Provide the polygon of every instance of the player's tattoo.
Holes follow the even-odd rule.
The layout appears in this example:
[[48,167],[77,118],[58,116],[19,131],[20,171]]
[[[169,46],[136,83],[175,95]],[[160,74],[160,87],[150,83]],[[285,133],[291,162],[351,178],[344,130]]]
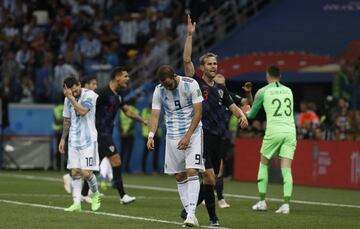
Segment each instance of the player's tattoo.
[[64,139],[68,136],[69,132],[69,129],[71,125],[71,121],[70,118],[64,118],[63,123],[63,127],[62,138]]

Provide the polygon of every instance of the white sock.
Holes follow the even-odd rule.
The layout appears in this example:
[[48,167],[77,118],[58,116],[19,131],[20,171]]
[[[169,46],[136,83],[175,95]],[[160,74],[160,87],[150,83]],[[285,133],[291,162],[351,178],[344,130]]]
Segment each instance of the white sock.
[[187,189],[188,197],[188,210],[187,208],[188,215],[195,215],[196,207],[197,205],[200,188],[199,176],[190,176],[192,177],[188,177],[188,186],[187,184],[188,191]]
[[72,184],[73,190],[72,194],[73,198],[73,202],[76,204],[80,204],[81,202],[81,195],[82,185],[82,181],[81,176],[73,176],[72,179]]
[[86,178],[87,183],[88,181],[89,187],[92,193],[96,193],[98,190],[98,186],[97,182],[96,177],[93,173],[90,177]]
[[188,181],[186,178],[186,180],[179,182],[177,182],[178,191],[180,198],[180,199],[185,210],[188,211],[187,209],[188,207]]

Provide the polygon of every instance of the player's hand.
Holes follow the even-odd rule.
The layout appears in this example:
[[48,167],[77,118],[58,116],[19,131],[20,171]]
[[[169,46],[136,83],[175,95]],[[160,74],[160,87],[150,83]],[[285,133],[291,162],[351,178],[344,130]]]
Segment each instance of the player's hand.
[[196,22],[192,23],[191,20],[191,18],[189,14],[188,16],[187,31],[188,35],[192,35],[195,31],[196,26]]
[[188,147],[189,149],[190,137],[188,137],[185,135],[179,142],[177,146],[177,149],[182,150],[186,150]]
[[69,88],[65,85],[64,86],[64,90],[63,88],[64,92],[64,96],[68,98],[69,100],[72,96],[73,98],[73,95],[71,89]]
[[149,151],[153,151],[154,149],[154,139],[152,138],[148,138],[147,145],[147,147]]
[[65,154],[65,141],[62,137],[61,139],[58,147],[58,149],[61,154]]
[[239,120],[239,124],[241,128],[246,128],[248,125],[248,121],[246,117],[242,116]]
[[147,126],[149,125],[149,120],[143,120],[143,122],[142,123]]
[[250,82],[246,82],[242,88],[245,92],[251,92],[252,90],[252,83]]

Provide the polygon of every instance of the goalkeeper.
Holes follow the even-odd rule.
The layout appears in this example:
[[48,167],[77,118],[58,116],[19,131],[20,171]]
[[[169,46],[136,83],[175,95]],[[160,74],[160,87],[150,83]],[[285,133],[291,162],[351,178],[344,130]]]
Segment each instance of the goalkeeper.
[[268,168],[269,160],[276,156],[280,157],[281,163],[281,171],[283,179],[283,185],[284,202],[280,208],[275,213],[289,214],[290,210],[289,203],[292,195],[293,181],[291,170],[291,166],[296,146],[296,133],[293,110],[293,95],[291,89],[283,85],[279,82],[281,77],[280,70],[277,66],[271,66],[267,69],[266,78],[268,84],[257,91],[252,108],[246,113],[249,119],[253,119],[256,115],[261,107],[263,106],[266,113],[266,118],[267,122],[265,134],[260,152],[261,152],[261,158],[257,177],[258,183],[258,189],[261,200],[251,207],[255,211],[267,211],[267,205],[265,201],[265,197],[267,192],[268,178]]

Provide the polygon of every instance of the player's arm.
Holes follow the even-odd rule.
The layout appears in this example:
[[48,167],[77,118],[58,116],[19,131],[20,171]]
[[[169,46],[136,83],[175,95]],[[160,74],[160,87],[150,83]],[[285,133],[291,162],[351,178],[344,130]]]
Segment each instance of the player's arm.
[[149,132],[147,144],[147,148],[151,151],[154,150],[155,144],[153,139],[155,134],[158,127],[158,123],[160,115],[161,107],[161,99],[159,90],[159,86],[157,86],[153,94],[152,105],[152,110],[150,119],[149,124]]
[[58,148],[60,153],[63,154],[65,153],[65,143],[67,136],[68,138],[69,130],[71,125],[71,121],[70,118],[64,117],[63,120],[63,129],[61,139],[59,143],[59,144]]
[[177,149],[182,150],[188,149],[191,137],[199,123],[202,117],[202,102],[198,102],[200,103],[194,103],[193,106],[194,115],[191,122],[190,126],[184,137],[180,140],[177,146]]
[[183,63],[184,67],[185,75],[191,77],[195,75],[195,69],[191,59],[192,49],[192,36],[195,30],[196,23],[194,22],[193,24],[191,21],[190,15],[188,15],[187,32],[187,34],[184,48],[183,55]]
[[264,95],[263,90],[260,89],[257,93],[256,93],[254,102],[252,107],[246,114],[249,119],[254,119],[262,106],[263,103],[263,99]]
[[242,99],[242,104],[244,105],[249,104],[247,105],[252,105],[253,103],[252,87],[252,83],[250,82],[246,82],[243,87],[242,87],[246,94],[246,99]]
[[244,115],[243,111],[234,103],[229,106],[229,109],[232,113],[233,114],[238,118],[240,126],[242,127],[240,128],[246,128],[248,125],[248,121],[245,114]]
[[148,125],[148,121],[143,119],[140,115],[132,110],[125,104],[121,107],[121,108],[125,115],[130,118],[134,120],[138,121],[144,124],[144,125]]
[[77,113],[81,116],[85,116],[88,112],[92,106],[91,101],[84,100],[83,105],[79,104],[76,100],[72,93],[71,89],[67,88],[66,84],[65,86],[64,84],[64,94],[66,98],[70,101]]
[[160,110],[154,109],[152,109],[151,115],[149,123],[149,132],[147,144],[147,148],[150,150],[154,150],[155,145],[154,144],[154,139],[153,139],[155,134],[158,127],[158,123],[160,115]]

